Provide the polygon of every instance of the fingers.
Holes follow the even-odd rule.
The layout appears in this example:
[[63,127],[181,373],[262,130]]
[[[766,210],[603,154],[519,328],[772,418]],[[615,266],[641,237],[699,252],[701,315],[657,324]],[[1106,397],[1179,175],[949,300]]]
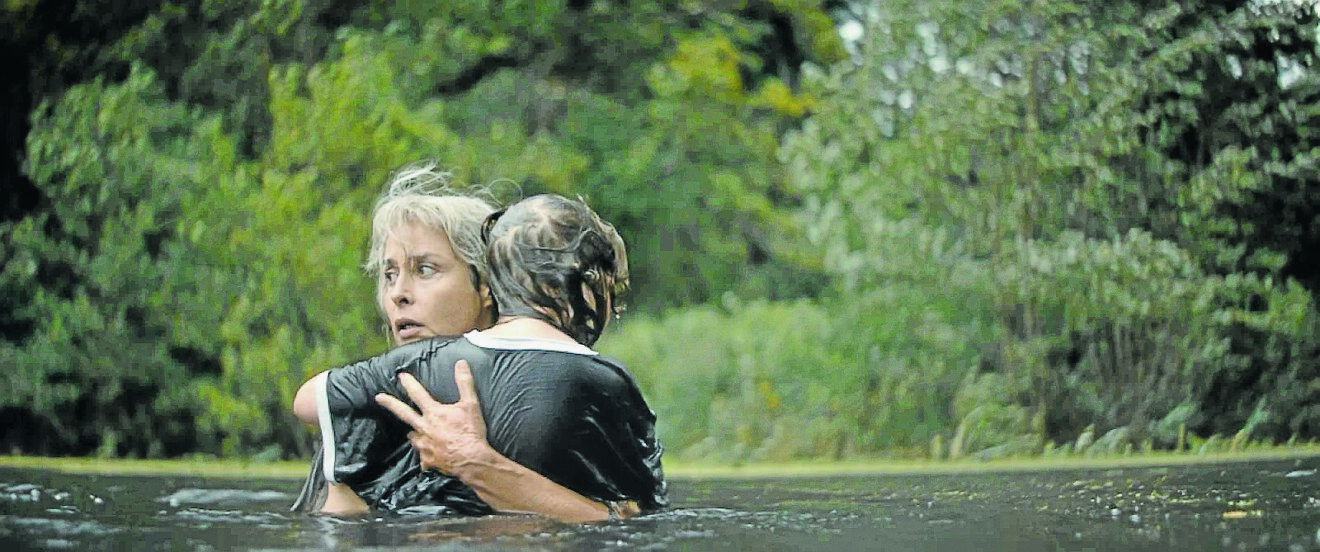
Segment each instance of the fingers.
[[441,467],[428,461],[433,459],[433,455],[426,452],[428,444],[424,435],[416,430],[409,432],[407,436],[411,446],[419,452],[419,464],[422,471],[426,471],[434,469],[439,470]]
[[[396,397],[383,393],[375,396],[376,402],[388,410],[398,418],[415,429],[420,428],[424,417],[427,412],[442,406],[412,374],[404,372],[398,375],[399,382],[411,400],[420,409],[420,413]],[[460,360],[455,364],[454,375],[461,402],[477,403],[477,395],[469,364],[464,360]]]
[[375,399],[378,404],[385,408],[402,421],[408,424],[412,427],[417,428],[422,420],[422,416],[405,403],[398,399],[388,394],[381,393],[376,395]]
[[468,363],[464,360],[460,360],[456,362],[454,369],[454,379],[460,395],[460,402],[477,402],[477,395],[473,378]]
[[408,396],[423,414],[440,405],[423,385],[412,374],[405,372],[401,372],[398,377],[400,384],[404,389]]

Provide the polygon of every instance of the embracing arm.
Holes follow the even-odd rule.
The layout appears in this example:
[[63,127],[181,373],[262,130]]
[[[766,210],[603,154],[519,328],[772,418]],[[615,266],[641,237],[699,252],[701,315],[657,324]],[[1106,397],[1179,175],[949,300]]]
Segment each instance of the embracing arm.
[[[435,401],[421,384],[409,374],[400,373],[400,382],[410,398],[421,410],[420,414],[395,397],[383,394],[376,397],[376,401],[415,429],[408,437],[421,456],[423,469],[436,469],[457,477],[475,491],[481,499],[497,511],[539,514],[566,522],[600,521],[610,518],[610,508],[558,484],[500,454],[490,446],[486,438],[486,429],[469,367],[464,360],[455,364],[454,377],[461,397],[456,404],[443,404]],[[626,517],[640,513],[634,503],[616,505],[615,516]]]
[[314,425],[318,423],[317,402],[317,389],[324,387],[324,382],[327,373],[323,371],[302,384],[295,396],[293,404],[293,409],[296,416],[305,423]]
[[[369,511],[368,506],[346,485],[335,483],[328,483],[325,496],[325,500],[318,511],[322,513],[337,514],[341,515],[363,513]],[[321,372],[304,383],[296,393],[293,404],[294,413],[302,422],[315,426],[318,422],[318,413],[317,402],[318,390],[324,388],[327,372]]]
[[[582,523],[609,519],[611,510],[605,505],[588,499],[501,455],[487,445],[482,452],[476,452],[454,467],[454,474],[471,488],[488,504],[497,511],[529,513],[544,515],[561,521]],[[615,513],[619,518],[637,514],[636,507],[621,506]]]

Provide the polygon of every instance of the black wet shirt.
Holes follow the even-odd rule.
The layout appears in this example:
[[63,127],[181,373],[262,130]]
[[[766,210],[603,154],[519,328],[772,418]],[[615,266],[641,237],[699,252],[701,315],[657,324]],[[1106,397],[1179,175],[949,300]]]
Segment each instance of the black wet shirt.
[[453,365],[460,359],[469,363],[487,429],[487,440],[498,453],[594,501],[635,501],[645,513],[667,507],[666,485],[661,466],[662,448],[654,436],[655,417],[630,374],[619,364],[577,344],[529,339],[493,338],[474,331],[461,338],[435,338],[398,347],[382,355],[328,371],[325,388],[318,391],[318,413],[323,445],[295,509],[317,509],[327,479],[347,485],[372,508],[396,511],[421,507],[472,515],[494,513],[473,490],[456,478],[436,471],[421,471],[419,455],[406,438],[411,428],[375,402],[375,394],[384,392],[409,402],[396,376],[400,372],[413,373],[440,403],[454,403],[460,398],[453,376]]

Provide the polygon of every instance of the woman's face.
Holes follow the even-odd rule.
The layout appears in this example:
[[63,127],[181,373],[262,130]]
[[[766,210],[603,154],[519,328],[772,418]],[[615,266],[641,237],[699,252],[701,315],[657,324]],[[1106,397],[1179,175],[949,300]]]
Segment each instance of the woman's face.
[[459,335],[475,328],[484,328],[490,325],[489,295],[484,284],[480,290],[474,288],[469,265],[455,254],[445,233],[410,219],[395,228],[386,239],[382,269],[380,302],[395,346],[439,335]]

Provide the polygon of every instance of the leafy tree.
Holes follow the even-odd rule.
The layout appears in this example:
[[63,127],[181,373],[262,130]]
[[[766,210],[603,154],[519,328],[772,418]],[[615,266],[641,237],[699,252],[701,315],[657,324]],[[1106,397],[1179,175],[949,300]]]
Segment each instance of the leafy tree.
[[191,449],[190,378],[208,371],[206,363],[187,365],[180,361],[190,355],[187,345],[173,340],[174,330],[165,317],[182,316],[161,289],[195,271],[189,260],[167,244],[169,220],[180,211],[177,177],[188,172],[188,163],[174,155],[197,120],[186,111],[162,101],[149,76],[136,72],[120,87],[98,81],[72,89],[58,105],[50,106],[29,138],[28,171],[54,208],[1,228],[14,255],[7,258],[2,275],[7,288],[28,290],[34,296],[16,316],[35,321],[36,331],[20,346],[7,342],[0,346],[8,365],[19,368],[7,371],[3,408],[20,420],[5,433],[10,447],[41,453],[74,451],[142,455],[178,454]]
[[[1311,70],[1315,57],[1317,14],[1313,2],[1277,3],[1219,2],[1169,8],[1159,12],[1161,25],[1148,31],[1156,43],[1170,45],[1146,56],[1145,73],[1152,75],[1131,106],[1147,115],[1139,143],[1126,165],[1135,169],[1124,199],[1146,214],[1151,229],[1188,247],[1206,270],[1222,275],[1243,272],[1280,280],[1293,279],[1312,295],[1317,291],[1315,218],[1320,211],[1320,198],[1309,184],[1317,179],[1310,113],[1320,98]],[[1306,406],[1312,399],[1298,394],[1320,375],[1320,361],[1313,332],[1281,332],[1281,326],[1260,327],[1260,314],[1234,324],[1230,335],[1232,352],[1241,360],[1230,369],[1215,373],[1204,399],[1205,415],[1199,426],[1209,431],[1226,432],[1249,425],[1277,438],[1314,431],[1317,421]],[[1251,296],[1245,306],[1253,312],[1274,311],[1281,307],[1264,297]],[[1148,152],[1162,160],[1151,164]],[[1269,422],[1256,423],[1270,412]],[[1301,300],[1301,290],[1289,295]]]
[[[426,158],[454,168],[458,184],[509,182],[522,194],[543,191],[585,195],[633,241],[638,304],[653,309],[734,294],[790,296],[815,292],[816,284],[789,286],[796,274],[813,272],[810,256],[794,249],[783,210],[792,200],[774,163],[775,133],[810,105],[789,89],[797,60],[838,57],[832,29],[818,4],[759,3],[703,8],[663,3],[633,8],[606,3],[275,3],[136,4],[104,37],[70,46],[95,61],[56,86],[27,90],[47,102],[35,112],[23,166],[43,203],[20,203],[0,229],[6,253],[0,286],[18,297],[0,352],[21,369],[7,376],[15,390],[0,406],[33,421],[32,430],[5,434],[9,446],[37,452],[172,455],[185,451],[276,456],[307,452],[310,440],[285,412],[293,388],[314,371],[382,349],[368,280],[357,269],[366,244],[365,214],[391,170]],[[697,57],[715,51],[728,62],[704,68]],[[758,265],[757,278],[744,284],[744,263]],[[90,14],[109,5],[81,1],[78,9]],[[726,92],[716,99],[702,96],[713,82]],[[21,4],[5,15],[35,17]],[[45,41],[39,28],[23,40]],[[37,439],[49,427],[58,439]],[[150,432],[132,428],[165,423]]]
[[[1310,295],[1293,284],[1275,285],[1278,264],[1233,265],[1228,279],[1208,272],[1233,242],[1203,242],[1202,221],[1221,220],[1224,207],[1243,203],[1259,183],[1240,147],[1222,147],[1195,172],[1177,172],[1178,162],[1148,141],[1174,115],[1196,121],[1195,105],[1146,110],[1139,106],[1188,77],[1179,74],[1192,54],[1213,56],[1263,22],[1244,13],[1200,21],[1210,26],[1183,38],[1159,36],[1171,13],[1127,9],[1094,11],[1086,4],[1002,2],[971,10],[951,4],[889,5],[870,22],[862,48],[867,62],[856,68],[837,68],[809,79],[809,89],[821,99],[816,114],[787,143],[784,156],[795,181],[809,191],[806,213],[830,269],[841,276],[848,308],[869,297],[889,297],[886,313],[907,301],[930,302],[950,293],[965,297],[971,328],[996,327],[993,333],[956,329],[982,348],[980,371],[965,374],[964,384],[997,381],[999,406],[963,402],[957,393],[946,393],[957,426],[950,445],[966,451],[976,429],[997,434],[980,444],[1018,442],[1032,449],[1032,435],[1069,439],[1088,424],[1126,428],[1126,440],[1148,439],[1175,410],[1189,425],[1198,422],[1182,404],[1200,406],[1216,379],[1237,369],[1246,360],[1226,344],[1241,323],[1283,340],[1306,335],[1311,309]],[[1264,261],[1278,256],[1258,247],[1252,258]],[[1177,210],[1152,208],[1176,200]],[[1287,372],[1293,368],[1274,363],[1269,370]]]

